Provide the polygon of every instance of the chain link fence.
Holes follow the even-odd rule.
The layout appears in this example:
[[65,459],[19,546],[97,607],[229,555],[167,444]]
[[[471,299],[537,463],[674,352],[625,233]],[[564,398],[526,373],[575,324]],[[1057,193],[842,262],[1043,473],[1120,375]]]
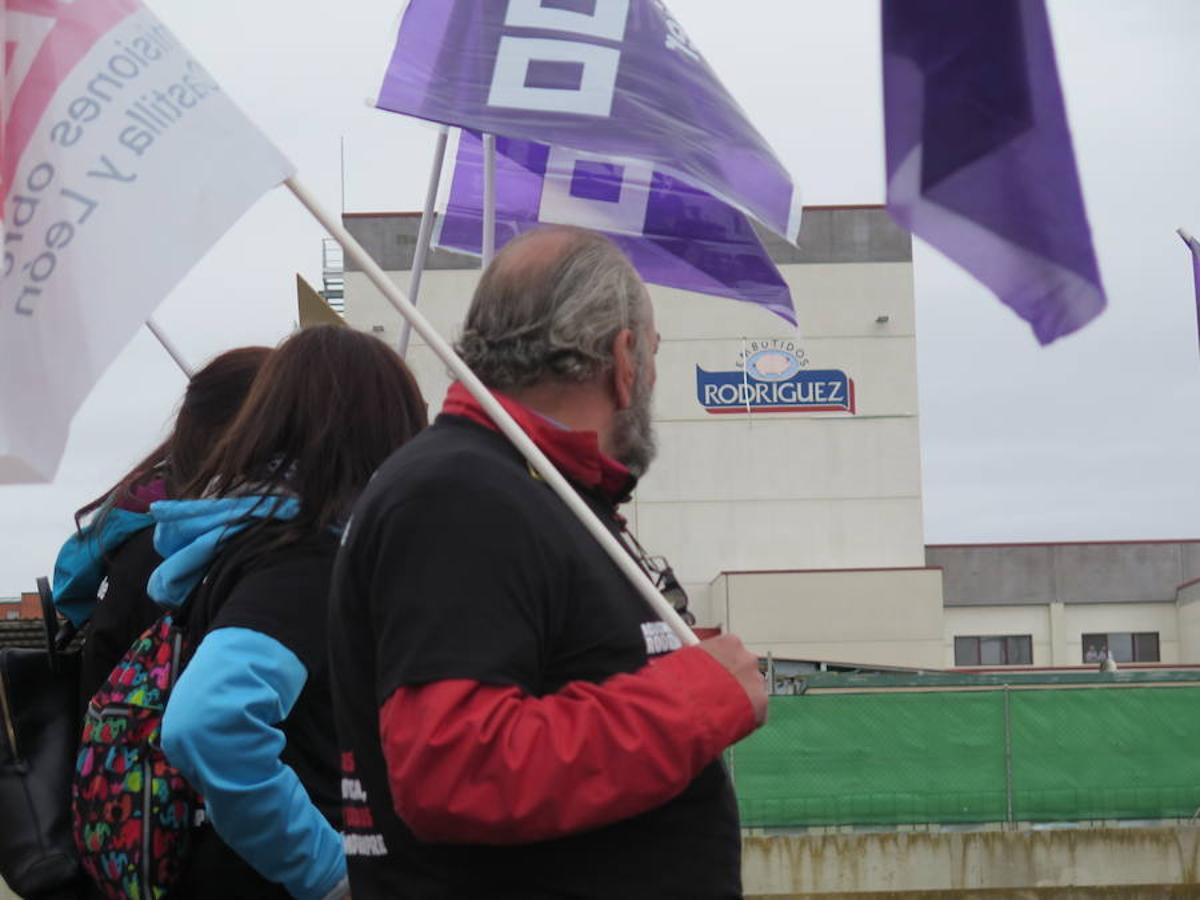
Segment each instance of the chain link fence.
[[1067,689],[907,690],[772,697],[769,723],[728,754],[744,827],[888,826],[892,825],[1190,818],[1200,813],[1200,686],[1160,687],[1094,686]]

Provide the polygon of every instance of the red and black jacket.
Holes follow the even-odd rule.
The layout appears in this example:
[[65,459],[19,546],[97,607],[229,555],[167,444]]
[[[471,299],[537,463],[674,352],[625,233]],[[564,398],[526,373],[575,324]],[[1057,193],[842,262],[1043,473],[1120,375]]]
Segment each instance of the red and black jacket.
[[[740,895],[740,845],[735,802],[718,754],[755,727],[750,703],[738,682],[698,647],[653,657],[665,628],[603,551],[457,385],[436,424],[386,462],[358,505],[337,563],[331,639],[339,738],[343,750],[346,841],[354,897],[415,896],[731,897]],[[605,522],[618,529],[616,507],[635,485],[629,472],[600,452],[596,435],[563,430],[509,400],[500,399]]]

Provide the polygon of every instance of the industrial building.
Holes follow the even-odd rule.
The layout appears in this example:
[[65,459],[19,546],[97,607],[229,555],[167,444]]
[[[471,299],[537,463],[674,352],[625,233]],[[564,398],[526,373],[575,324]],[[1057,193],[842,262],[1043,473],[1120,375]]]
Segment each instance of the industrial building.
[[1110,654],[1118,665],[1200,664],[1200,541],[1164,541],[928,546],[927,564],[942,570],[947,667],[1030,665],[1042,667],[1096,666]]

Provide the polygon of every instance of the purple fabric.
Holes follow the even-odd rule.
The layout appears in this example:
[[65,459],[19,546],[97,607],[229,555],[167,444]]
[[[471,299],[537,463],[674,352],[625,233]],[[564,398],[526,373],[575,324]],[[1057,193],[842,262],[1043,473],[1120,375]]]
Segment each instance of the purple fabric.
[[378,101],[379,108],[484,132],[589,151],[603,156],[643,160],[728,202],[794,242],[799,230],[799,195],[786,171],[660,0],[410,0]]
[[1196,297],[1196,302],[1198,333],[1200,336],[1200,240],[1186,234],[1180,230],[1180,236],[1188,247],[1192,254]]
[[1198,311],[1200,311],[1200,243],[1193,239],[1191,242],[1191,249],[1193,254],[1194,274],[1195,283],[1197,298]]
[[567,91],[578,91],[582,84],[584,69],[582,64],[569,62],[532,60],[526,70],[524,81],[525,87],[552,89]]
[[157,478],[145,483],[136,485],[130,488],[127,497],[119,498],[117,504],[118,508],[139,513],[148,513],[151,504],[167,499],[165,480],[161,478]]
[[884,87],[889,211],[898,222],[964,267],[1031,325],[1043,345],[1078,330],[1102,312],[1106,302],[1079,182],[1044,0],[888,0],[883,5]]
[[[592,158],[579,159],[574,151],[502,137],[497,139],[496,170],[497,249],[521,233],[547,223],[571,224],[602,231],[620,247],[647,282],[743,301],[764,307],[792,324],[796,323],[790,292],[745,215],[717,199],[651,167],[632,163],[618,164]],[[438,246],[480,255],[482,242],[483,150],[479,134],[462,132],[446,210],[439,218],[435,241]]]
[[585,160],[579,160],[576,164],[572,178],[570,192],[572,196],[611,203],[619,203],[625,168],[617,164]]

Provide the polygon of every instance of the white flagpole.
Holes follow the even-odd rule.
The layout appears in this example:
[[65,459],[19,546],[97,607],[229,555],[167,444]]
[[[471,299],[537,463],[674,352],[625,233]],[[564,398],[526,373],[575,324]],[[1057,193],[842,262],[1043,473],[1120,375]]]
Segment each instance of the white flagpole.
[[483,134],[484,165],[484,196],[482,252],[482,265],[485,270],[495,256],[496,202],[495,164],[496,160],[496,137],[492,134]]
[[752,428],[752,410],[748,380],[748,371],[749,355],[747,351],[747,340],[743,335],[742,340],[742,358],[743,380],[743,391],[745,398],[746,413],[749,418],[749,423]]
[[346,170],[345,139],[344,134],[340,137],[340,185],[341,191],[340,198],[341,212],[345,215],[346,209],[345,174]]
[[147,328],[155,337],[189,380],[193,377],[194,371],[176,346],[151,317],[147,319],[145,323]]
[[698,644],[698,639],[637,563],[491,393],[378,265],[336,218],[330,215],[294,176],[286,181],[287,186],[317,220],[338,242],[395,309],[402,315],[482,407],[498,428],[522,454],[537,473],[558,495],[599,543],[651,607],[671,628],[685,646]]
[[[422,278],[430,247],[435,216],[436,200],[440,185],[449,131],[448,126],[442,125],[439,130],[427,193],[412,264],[409,288],[409,300],[415,307],[418,303]],[[402,359],[406,357],[411,336],[411,323],[407,320],[403,320],[398,345],[398,352]]]

